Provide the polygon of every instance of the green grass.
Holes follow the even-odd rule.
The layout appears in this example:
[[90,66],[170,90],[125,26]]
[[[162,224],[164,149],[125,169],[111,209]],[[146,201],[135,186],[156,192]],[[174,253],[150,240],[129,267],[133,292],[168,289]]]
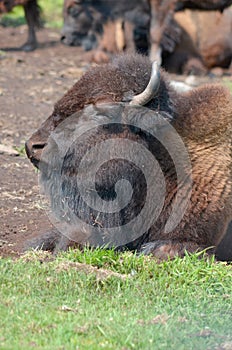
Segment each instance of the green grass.
[[223,81],[226,86],[230,89],[230,90],[232,94],[232,81],[226,78],[225,77]]
[[[62,15],[63,1],[64,0],[54,0],[50,1],[44,0],[39,0],[38,2],[42,10],[42,18],[46,27],[55,28],[61,28],[63,23]],[[24,24],[26,24],[24,13],[22,6],[18,6],[14,7],[11,13],[8,13],[1,16],[0,20],[0,24],[4,25],[5,26],[18,26]]]
[[23,144],[19,146],[14,146],[14,149],[18,152],[21,157],[25,157],[26,155],[25,144]]
[[[113,349],[117,350],[136,349],[226,349],[232,346],[231,322],[232,318],[232,266],[216,262],[212,259],[200,259],[197,255],[187,256],[183,259],[177,259],[159,264],[149,257],[137,256],[131,253],[118,254],[111,250],[86,250],[82,253],[78,250],[60,254],[56,259],[50,261],[50,257],[42,253],[32,252],[25,257],[18,260],[0,259],[0,349],[66,349]],[[107,277],[98,272],[105,268]],[[84,269],[80,268],[79,263],[84,263]],[[86,266],[93,270],[86,271]],[[92,266],[100,268],[94,270]]]

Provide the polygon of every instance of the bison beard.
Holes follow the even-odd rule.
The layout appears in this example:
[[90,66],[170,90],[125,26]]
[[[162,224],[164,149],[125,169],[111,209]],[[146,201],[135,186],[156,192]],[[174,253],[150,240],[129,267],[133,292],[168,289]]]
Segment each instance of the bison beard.
[[[27,154],[33,163],[41,169],[42,181],[50,196],[53,212],[64,221],[62,214],[62,199],[67,198],[66,204],[78,216],[96,230],[102,226],[108,227],[125,224],[138,214],[143,207],[148,192],[143,172],[132,163],[121,159],[114,159],[99,168],[96,178],[96,190],[102,199],[110,202],[116,198],[115,185],[121,178],[127,179],[132,185],[134,191],[129,205],[115,215],[104,215],[98,212],[90,211],[79,195],[75,180],[77,169],[84,154],[96,144],[109,139],[129,139],[145,146],[157,160],[164,176],[166,188],[166,194],[162,210],[158,218],[149,229],[138,237],[133,237],[124,244],[116,243],[119,249],[127,248],[153,255],[160,259],[184,255],[186,251],[193,252],[210,247],[213,253],[222,240],[232,218],[231,195],[231,134],[232,103],[230,93],[223,87],[214,85],[202,87],[184,94],[177,93],[169,84],[167,75],[161,71],[160,84],[156,86],[156,93],[146,105],[148,113],[137,113],[144,128],[139,129],[129,125],[113,124],[105,128],[100,124],[99,110],[113,106],[117,109],[128,108],[127,102],[133,100],[133,96],[140,94],[147,86],[151,70],[151,64],[147,58],[137,55],[124,55],[117,58],[110,64],[93,68],[82,77],[55,106],[53,113],[32,136],[26,145]],[[190,156],[192,171],[192,192],[181,222],[170,233],[163,230],[170,215],[171,207],[177,193],[177,179],[176,170],[172,159],[165,148],[149,133],[144,132],[147,121],[151,115],[154,120],[154,126],[159,115],[165,117],[181,137]],[[54,166],[48,168],[41,154],[43,148],[45,155],[51,144],[46,142],[53,130],[59,130],[59,125],[70,117],[75,113],[76,127],[81,129],[87,124],[94,120],[96,128],[93,132],[87,132],[78,142],[71,145],[62,159],[61,151],[55,147],[48,152],[51,162],[56,166],[57,162],[61,163],[60,186],[56,187],[56,182],[50,171]],[[28,243],[26,247],[38,247],[43,249],[56,251],[76,244],[77,232],[81,242],[82,227],[75,227],[75,235],[66,237],[54,230],[34,239]],[[231,249],[220,244],[218,258],[232,260]],[[96,244],[90,231],[88,237],[90,243]],[[64,142],[72,137],[72,133],[67,131]],[[132,105],[127,111],[136,111],[136,107]],[[185,178],[190,177],[186,169]],[[104,245],[104,239],[97,244]],[[227,238],[232,236],[229,230]],[[104,107],[106,102],[109,107]]]

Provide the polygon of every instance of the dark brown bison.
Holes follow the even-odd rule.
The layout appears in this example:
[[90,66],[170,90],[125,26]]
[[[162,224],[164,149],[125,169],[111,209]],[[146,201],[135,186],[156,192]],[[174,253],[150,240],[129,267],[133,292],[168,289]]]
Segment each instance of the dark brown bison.
[[[218,247],[232,219],[231,181],[232,98],[228,90],[222,86],[212,85],[200,87],[187,93],[180,94],[171,87],[167,75],[154,66],[151,79],[151,64],[148,58],[137,55],[123,55],[115,59],[112,63],[90,69],[55,105],[53,113],[32,136],[26,144],[27,155],[34,165],[41,170],[41,180],[46,191],[49,195],[52,209],[59,224],[57,229],[62,231],[53,230],[30,242],[30,246],[37,246],[52,250],[65,249],[74,241],[80,243],[87,241],[93,245],[101,245],[112,243],[119,248],[127,248],[151,254],[161,259],[178,255],[183,256],[185,251],[192,252],[209,247]],[[97,209],[89,204],[96,201],[97,194],[105,204],[109,212]],[[221,245],[219,257],[232,259],[230,247]],[[132,192],[127,188],[122,190],[122,180],[131,183]],[[127,224],[140,216],[140,223],[129,228]],[[124,203],[117,212],[109,209],[116,203]],[[85,183],[87,200],[83,199],[81,189]],[[90,184],[89,176],[95,172],[95,184]],[[123,198],[129,193],[129,201],[126,205]],[[93,149],[97,151],[92,161],[90,156]],[[186,151],[189,156],[190,168],[186,159]],[[93,170],[99,160],[99,169]],[[87,162],[82,170],[83,158]],[[82,181],[76,180],[80,172]],[[116,227],[112,237],[109,232]],[[125,140],[134,143],[132,147]],[[103,141],[104,148],[100,148]],[[151,158],[146,159],[148,153]]]
[[232,5],[232,0],[204,0],[200,1],[196,0],[177,0],[175,10],[192,9],[196,9],[207,10],[211,11],[214,10],[218,10],[222,11],[226,8]]
[[136,49],[141,52],[146,52],[148,48],[147,41],[149,26],[149,5],[147,0],[136,0],[132,2],[100,0],[96,1],[92,0],[87,1],[83,0],[77,1],[65,0],[63,13],[64,19],[64,25],[62,31],[62,42],[67,45],[76,46],[81,46],[87,51],[98,49],[92,54],[93,60],[100,61],[104,61],[110,59],[106,54],[115,53],[123,50],[132,51]]
[[40,9],[38,5],[37,0],[0,0],[0,13],[5,13],[11,11],[14,6],[21,5],[23,6],[25,14],[25,16],[28,26],[28,38],[26,42],[20,49],[24,51],[32,51],[36,49],[37,45],[36,33],[35,30],[41,26],[40,17]]

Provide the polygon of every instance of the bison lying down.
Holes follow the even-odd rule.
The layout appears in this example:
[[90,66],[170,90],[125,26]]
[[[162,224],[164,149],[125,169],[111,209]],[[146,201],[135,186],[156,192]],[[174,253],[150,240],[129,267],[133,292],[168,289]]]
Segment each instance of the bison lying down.
[[[210,0],[202,1],[194,0],[190,1],[186,0],[175,1],[169,0],[151,0],[150,48],[150,57],[153,61],[157,56],[157,52],[162,52],[162,57],[165,69],[179,73],[204,73],[208,70],[214,67],[228,68],[232,58],[232,42],[231,38],[232,18],[232,12],[231,8],[224,10],[225,8],[231,6],[232,0],[224,1]],[[179,11],[185,9],[191,10]]]
[[28,25],[28,38],[26,42],[20,49],[24,51],[32,51],[37,48],[37,43],[35,29],[40,27],[41,26],[40,19],[40,10],[38,5],[37,0],[0,0],[0,13],[3,13],[11,11],[13,7],[18,5],[22,5],[24,9],[25,15],[26,20]]
[[[104,237],[114,227],[120,227],[113,240],[117,247],[137,250],[163,259],[177,255],[183,256],[185,251],[192,252],[209,247],[217,247],[225,234],[232,217],[231,182],[232,99],[228,90],[222,86],[214,85],[203,86],[184,94],[175,91],[169,84],[168,76],[154,64],[151,78],[152,66],[148,58],[138,55],[123,55],[114,59],[112,63],[90,69],[55,105],[53,113],[31,137],[26,144],[27,155],[34,165],[41,169],[43,186],[49,194],[52,208],[59,222],[66,227],[62,234],[54,230],[30,242],[30,246],[53,250],[66,249],[72,242],[83,243],[83,237],[87,237],[87,241],[96,245],[96,236],[99,235],[97,244],[104,245]],[[109,209],[107,213],[90,206],[88,200],[94,202],[96,193],[110,209],[114,202],[124,201],[121,189],[122,179],[130,182],[133,191],[130,195],[129,205],[123,204],[119,213]],[[134,235],[133,230],[126,232],[121,229],[139,215],[146,205],[148,198],[150,202],[147,214],[140,223],[141,233]],[[95,189],[87,186],[88,197],[86,202],[82,197],[81,183],[77,178],[82,170],[81,181],[88,183],[90,173],[95,172]],[[178,201],[177,216],[181,213],[182,219],[174,225],[173,208]],[[158,213],[149,208],[155,204],[161,208],[155,221],[151,216]],[[185,152],[190,156],[190,168],[184,160]],[[92,150],[96,150],[95,157],[91,162],[90,157]],[[84,158],[87,163],[85,167],[79,170]],[[72,229],[67,234],[66,230],[70,223]],[[98,169],[93,170],[99,160],[100,164]],[[147,151],[151,157],[148,162],[146,157]],[[178,172],[181,167],[181,175],[178,180]],[[134,143],[132,147],[125,140]],[[121,237],[122,231],[128,237]],[[106,154],[101,161],[102,152]],[[164,195],[161,187],[166,189]],[[149,184],[151,175],[153,180]],[[185,149],[181,146],[182,141]]]
[[188,10],[176,13],[174,17],[177,26],[181,27],[181,33],[178,44],[176,46],[174,51],[168,54],[164,53],[163,58],[163,65],[169,72],[182,73],[204,74],[215,67],[220,67],[227,70],[230,66],[232,58],[232,42],[231,38],[232,18],[232,9],[228,8],[222,13],[218,11],[213,11],[209,12],[203,11],[190,11]]

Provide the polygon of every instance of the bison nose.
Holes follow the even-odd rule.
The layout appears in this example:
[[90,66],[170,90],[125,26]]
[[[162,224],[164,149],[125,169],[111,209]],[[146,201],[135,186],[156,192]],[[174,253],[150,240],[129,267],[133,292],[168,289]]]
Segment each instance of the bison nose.
[[44,142],[33,142],[33,140],[29,139],[25,144],[25,148],[28,158],[30,159],[34,166],[35,166],[38,168],[39,168],[39,164],[43,150],[46,145],[46,143]]
[[79,41],[74,39],[73,35],[69,34],[63,34],[61,37],[61,41],[64,45],[71,46],[80,46],[80,45]]

